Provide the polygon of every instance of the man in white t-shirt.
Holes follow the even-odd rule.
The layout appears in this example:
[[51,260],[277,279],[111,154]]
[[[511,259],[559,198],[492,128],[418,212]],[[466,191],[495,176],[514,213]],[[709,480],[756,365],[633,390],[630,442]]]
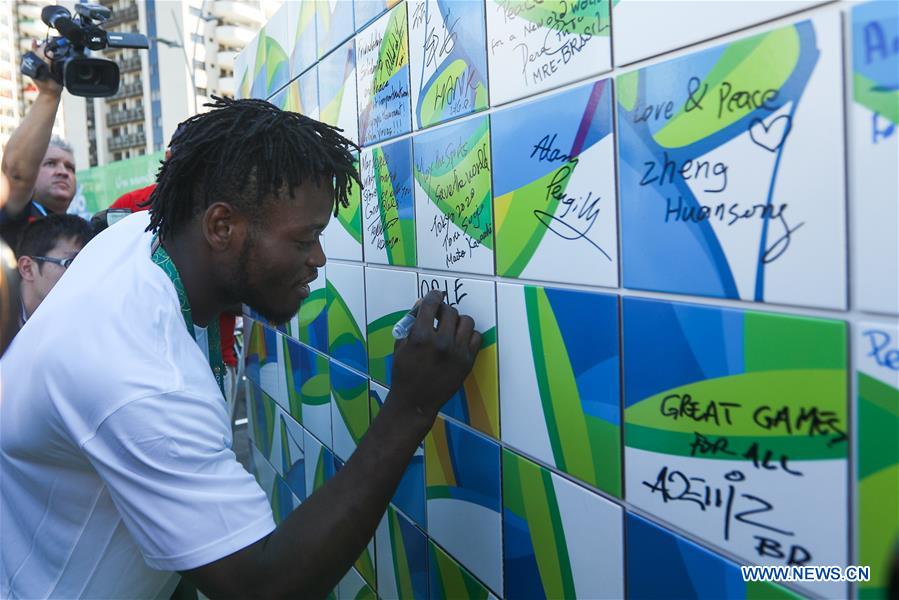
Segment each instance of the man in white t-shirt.
[[0,362],[0,448],[1,598],[67,597],[168,597],[181,574],[207,595],[321,597],[333,588],[368,543],[406,466],[442,406],[460,386],[471,367],[482,339],[470,317],[461,316],[433,293],[425,297],[409,339],[397,344],[391,394],[355,453],[339,473],[276,528],[263,491],[235,459],[214,349],[204,354],[194,337],[194,326],[213,328],[221,309],[242,301],[273,321],[284,322],[295,314],[325,258],[319,238],[336,206],[346,206],[348,188],[358,176],[353,166],[353,145],[328,126],[261,101],[216,99],[211,111],[188,119],[176,155],[161,168],[149,213],[134,213],[87,244],[41,308],[24,326]]

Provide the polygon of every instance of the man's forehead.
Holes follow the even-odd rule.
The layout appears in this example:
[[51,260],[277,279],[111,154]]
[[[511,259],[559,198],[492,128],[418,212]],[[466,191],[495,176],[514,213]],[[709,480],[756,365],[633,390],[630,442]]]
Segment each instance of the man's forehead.
[[279,201],[266,203],[263,217],[268,227],[284,230],[288,235],[302,235],[324,229],[328,224],[333,211],[333,196],[329,199],[318,196],[303,195],[296,193],[293,198],[282,196]]
[[70,162],[74,162],[74,158],[72,154],[66,150],[57,146],[50,145],[47,150],[45,154],[45,159],[59,159],[66,160]]
[[334,190],[330,183],[320,185],[316,185],[315,182],[306,182],[293,188],[287,204],[293,206],[297,210],[309,217],[318,216],[320,221],[324,213],[330,213],[333,209],[335,198]]

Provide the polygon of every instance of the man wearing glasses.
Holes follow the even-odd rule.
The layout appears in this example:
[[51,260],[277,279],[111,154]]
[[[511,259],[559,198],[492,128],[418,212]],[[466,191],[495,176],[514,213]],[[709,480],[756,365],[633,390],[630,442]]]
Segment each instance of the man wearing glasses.
[[91,238],[92,230],[88,222],[74,215],[52,214],[44,218],[30,223],[24,231],[18,246],[18,271],[21,278],[21,306],[20,327],[30,317],[62,276],[77,254]]

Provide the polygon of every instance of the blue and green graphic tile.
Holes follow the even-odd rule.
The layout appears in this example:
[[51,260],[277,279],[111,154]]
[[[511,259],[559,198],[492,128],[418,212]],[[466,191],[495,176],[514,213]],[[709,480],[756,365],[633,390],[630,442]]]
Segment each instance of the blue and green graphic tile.
[[283,472],[282,468],[284,464],[283,458],[284,452],[282,445],[284,441],[284,437],[281,433],[282,426],[281,419],[281,415],[285,413],[282,408],[275,403],[272,404],[273,415],[273,420],[271,440],[271,446],[266,458],[270,464],[274,469],[278,476],[283,476]]
[[293,374],[289,388],[291,415],[295,413],[295,408],[299,403],[301,419],[297,419],[303,427],[318,438],[321,442],[330,447],[332,443],[330,363],[326,356],[292,340],[285,338],[285,353],[289,360],[287,366],[288,372]]
[[290,28],[289,19],[290,3],[284,3],[276,12],[263,28],[264,36],[260,32],[260,39],[265,39],[265,62],[266,92],[270,96],[285,86],[292,79],[290,60],[295,40],[294,33]]
[[368,354],[366,340],[366,312],[365,278],[362,265],[351,265],[333,262],[327,265],[327,300],[329,351],[331,357],[344,364],[364,373],[368,373]]
[[[427,518],[425,492],[425,479],[424,446],[419,446],[410,461],[403,475],[391,500],[391,504],[412,520],[422,529],[427,530]],[[370,385],[370,404],[372,419],[376,417],[388,394],[388,389],[372,381]]]
[[[336,217],[326,230],[327,242],[327,255],[328,259],[352,260],[361,262],[363,258],[362,235],[362,222],[361,191],[359,186],[356,182],[352,182],[352,188],[348,194],[348,207],[340,206]],[[353,152],[356,169],[360,168],[358,152]]]
[[[285,40],[272,37],[271,27],[267,25],[261,28],[255,38],[243,51],[241,55],[246,55],[246,69],[240,73],[235,70],[235,75],[240,78],[238,82],[238,89],[241,96],[245,98],[267,99],[290,80],[290,71],[287,51],[282,44]],[[284,33],[275,25],[275,36]],[[243,65],[239,67],[244,70]]]
[[428,540],[424,533],[392,506],[388,506],[387,510],[376,531],[375,541],[377,574],[377,591],[380,598],[428,599]]
[[[318,49],[318,57],[322,58],[340,44],[352,36],[355,32],[353,2],[344,0],[312,0],[316,6],[315,12]],[[310,3],[310,0],[305,0],[304,3]]]
[[425,439],[425,469],[428,535],[497,595],[503,590],[500,446],[482,435],[442,417],[438,417],[431,431]]
[[407,5],[402,2],[356,36],[356,53],[358,95],[359,131],[361,145],[368,145],[411,132],[411,113]]
[[393,327],[413,306],[417,298],[418,281],[415,272],[365,267],[365,292],[367,323],[367,339],[369,366],[369,373],[372,379],[389,387],[393,362],[394,339],[392,335]]
[[361,203],[364,253],[366,262],[399,266],[412,267],[416,266],[415,226],[412,171],[412,141],[405,139],[362,151],[360,161],[360,176],[362,180]]
[[[376,587],[376,570],[375,537],[373,536],[369,541],[364,550],[356,560],[353,567],[373,589]],[[346,464],[335,456],[333,460],[334,466],[334,471],[330,476],[332,477]]]
[[254,332],[251,336],[248,352],[253,352],[248,356],[259,357],[253,359],[253,365],[248,364],[248,371],[256,371],[256,364],[258,364],[258,381],[259,387],[284,409],[289,409],[287,389],[287,379],[288,375],[285,371],[284,340],[286,336],[276,330],[264,325],[260,325],[258,333]]
[[465,380],[461,389],[442,407],[441,412],[476,429],[496,439],[500,437],[500,420],[497,351],[496,293],[493,281],[450,277],[435,273],[419,273],[419,293],[422,297],[431,290],[443,291],[446,295],[447,302],[461,313],[474,318],[476,329],[482,333],[482,344],[471,372]]
[[305,486],[307,498],[324,485],[329,479],[335,475],[338,469],[338,464],[332,452],[317,439],[307,431],[304,431]]
[[285,336],[281,339],[283,360],[288,402],[288,412],[298,423],[303,424],[303,398],[302,389],[306,376],[302,370],[303,360],[302,356],[304,348],[301,344]]
[[[488,108],[487,82],[488,78],[484,4],[480,2],[454,2],[450,0],[408,0],[410,64],[412,79],[411,87],[414,128],[421,129]],[[453,41],[441,44],[439,40]]]
[[[243,98],[255,98],[259,100],[265,100],[276,90],[287,82],[290,74],[289,68],[275,77],[274,69],[269,69],[266,60],[269,39],[265,27],[262,27],[250,43],[246,47],[241,54],[246,56],[246,70],[238,83],[238,89]],[[275,50],[272,54],[273,66],[277,66],[279,53]],[[269,84],[278,86],[269,90]],[[239,74],[235,70],[235,75]]]
[[315,63],[318,57],[316,22],[316,1],[303,1],[301,2],[288,2],[288,29],[293,32],[294,39],[289,61],[291,78],[295,78],[310,69]]
[[273,510],[273,517],[277,521],[279,515],[275,505],[272,504],[273,492],[275,488],[275,481],[277,477],[277,473],[266,457],[259,452],[255,447],[251,447],[252,461],[254,469],[253,474],[260,487],[265,494]]
[[354,564],[354,569],[366,582],[372,589],[376,589],[376,578],[377,580],[376,562],[375,537],[372,537],[368,544]]
[[253,456],[252,461],[257,482],[265,493],[271,507],[273,518],[276,524],[280,524],[299,504],[299,500],[294,496],[284,480],[279,475],[269,461],[254,448],[252,450]]
[[619,506],[508,450],[503,449],[503,521],[505,598],[624,598],[623,511]]
[[844,127],[843,102],[842,40],[840,14],[836,10],[811,19],[627,73],[617,78],[620,191],[624,287],[762,302],[843,309],[847,306]]
[[247,401],[248,427],[252,432],[251,436],[255,446],[261,454],[267,457],[271,456],[271,452],[275,433],[278,408],[274,400],[254,384],[249,381]]
[[286,110],[302,114],[316,120],[320,120],[320,113],[318,89],[318,72],[317,68],[311,68],[291,82],[284,90],[288,97]]
[[368,585],[363,577],[353,567],[343,578],[338,585],[337,592],[337,600],[377,600],[377,596],[373,589]]
[[245,46],[243,50],[236,54],[233,67],[235,86],[235,99],[245,99],[253,97],[251,90],[254,78],[254,72],[256,53],[256,47],[258,44],[258,34]]
[[373,21],[395,5],[401,0],[354,0],[355,23],[357,32],[365,28]]
[[291,491],[300,500],[306,500],[304,447],[305,441],[303,428],[286,412],[278,408],[278,428],[276,435],[280,436],[280,447],[279,468],[277,469]]
[[543,280],[615,287],[618,283],[618,246],[611,80],[600,80],[491,114],[496,251],[496,274],[504,277]]
[[[631,298],[623,299],[623,327],[626,493],[629,502],[747,560],[764,564],[847,565],[848,389],[846,323],[839,321]],[[810,589],[829,595],[846,592],[838,584],[818,584]],[[814,502],[808,502],[808,490],[815,490]]]
[[258,389],[257,385],[247,378],[239,385],[244,385],[244,396],[246,404],[247,424],[247,434],[252,446],[256,444],[256,418],[255,414],[257,402],[260,402],[261,390]]
[[621,497],[621,415],[618,301],[617,296],[545,287],[499,283],[497,287],[502,438],[506,444],[610,494]]
[[370,423],[369,386],[368,378],[345,367],[333,360],[330,366],[331,400],[331,417],[333,436],[332,450],[340,460],[347,461],[367,431]]
[[320,121],[340,128],[344,137],[356,143],[359,139],[358,124],[355,43],[352,39],[317,63]]
[[486,0],[487,47],[489,51],[489,75],[491,104],[495,106],[590,77],[611,69],[611,57],[609,0],[597,0],[572,2],[565,0],[547,0],[543,2],[510,2],[506,0]]
[[325,353],[328,351],[327,306],[327,287],[326,268],[319,269],[318,277],[309,284],[311,294],[302,303],[295,317],[288,323],[288,335],[308,346]]
[[847,108],[850,159],[850,205],[853,211],[850,223],[853,227],[853,260],[855,305],[863,310],[899,316],[899,254],[896,250],[896,240],[899,235],[899,179],[896,174],[899,157],[899,48],[899,6],[896,2],[881,0],[852,4],[851,11],[852,92]]
[[[263,366],[266,367],[266,376],[270,377],[271,366],[277,361],[277,333],[264,325],[260,321],[253,319],[248,319],[245,325],[245,337],[246,341],[245,362],[246,377],[258,386],[262,387],[262,374]],[[271,392],[273,384],[267,382],[267,387]]]
[[288,484],[280,475],[276,475],[274,485],[270,499],[276,524],[280,524],[300,505],[300,501],[293,493],[291,488]]
[[429,576],[429,591],[431,600],[454,600],[463,598],[473,600],[496,600],[496,596],[469,572],[438,546],[429,540],[428,544]]
[[256,445],[251,444],[249,449],[248,462],[249,466],[248,471],[256,478],[258,483],[256,464],[257,459],[256,457],[261,455],[259,451],[255,446]]
[[418,262],[421,267],[461,272],[493,275],[494,271],[494,235],[489,118],[485,116],[421,134],[413,137],[415,214]]
[[684,600],[717,600],[723,598],[738,600],[797,600],[801,597],[775,584],[766,582],[744,582],[739,565],[651,522],[632,513],[626,513],[627,554],[626,569],[628,597],[637,600],[667,600],[673,598]]
[[854,353],[858,395],[857,400],[857,500],[858,564],[871,566],[871,580],[857,584],[859,598],[887,598],[890,572],[895,559],[896,544],[899,539],[899,327],[894,320],[861,322],[856,328]]
[[821,4],[826,4],[828,0],[805,0],[781,2],[747,2],[739,5],[739,10],[733,10],[738,6],[727,2],[640,2],[613,0],[612,7],[614,30],[612,41],[616,68],[671,51],[699,43],[761,23],[772,21],[780,17]]

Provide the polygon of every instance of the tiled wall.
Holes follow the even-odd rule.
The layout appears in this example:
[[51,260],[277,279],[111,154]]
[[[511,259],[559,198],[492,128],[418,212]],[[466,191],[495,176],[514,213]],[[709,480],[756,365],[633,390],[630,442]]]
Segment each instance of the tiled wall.
[[[338,598],[507,598],[885,596],[887,564],[899,530],[899,248],[897,244],[897,123],[899,119],[899,6],[894,2],[642,2],[634,0],[404,0],[289,1],[237,59],[240,95],[261,98],[338,126],[361,147],[358,164],[364,184],[323,234],[328,263],[296,318],[277,329],[247,310],[247,374],[255,472],[280,520],[342,467],[388,395],[392,362],[392,327],[422,293],[440,288],[460,311],[473,315],[485,339],[472,375],[448,404],[412,462],[369,548],[334,592]],[[743,583],[739,564],[871,565],[871,581],[856,585]]]

